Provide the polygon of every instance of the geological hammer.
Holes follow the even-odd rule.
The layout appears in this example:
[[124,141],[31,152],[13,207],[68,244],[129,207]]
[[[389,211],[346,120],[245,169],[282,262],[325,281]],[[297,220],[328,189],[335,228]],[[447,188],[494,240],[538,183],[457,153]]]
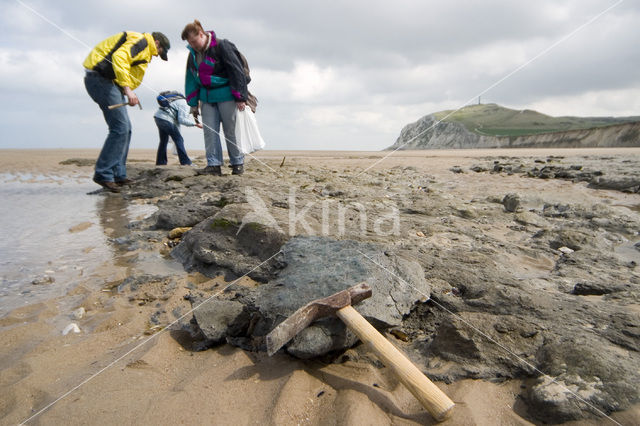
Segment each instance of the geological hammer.
[[267,351],[270,357],[298,333],[314,321],[334,314],[344,322],[348,328],[354,332],[362,342],[374,351],[384,364],[392,369],[398,378],[436,420],[441,421],[447,417],[455,405],[453,401],[432,382],[403,354],[381,334],[359,313],[351,306],[373,295],[372,290],[365,282],[352,287],[325,298],[312,301],[299,309],[276,327],[266,337]]
[[[111,110],[124,106],[125,106],[129,104],[128,102],[124,102],[122,103],[111,105],[108,106],[108,109]],[[139,105],[140,110],[142,110],[142,107],[140,102],[138,102],[138,107]]]

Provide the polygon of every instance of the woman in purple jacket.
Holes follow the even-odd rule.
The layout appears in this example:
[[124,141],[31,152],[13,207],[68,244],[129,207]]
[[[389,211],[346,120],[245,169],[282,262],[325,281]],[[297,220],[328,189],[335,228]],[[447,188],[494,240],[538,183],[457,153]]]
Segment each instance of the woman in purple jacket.
[[236,108],[241,111],[245,109],[248,93],[247,86],[248,82],[241,63],[235,52],[235,46],[230,41],[217,38],[214,31],[204,31],[198,19],[184,27],[181,37],[188,42],[189,55],[187,61],[185,88],[186,99],[192,113],[197,117],[199,104],[201,105],[207,165],[200,173],[220,176],[223,163],[222,148],[220,138],[220,123],[224,130],[232,174],[239,175],[243,173],[244,156],[236,143],[235,130],[235,114]]

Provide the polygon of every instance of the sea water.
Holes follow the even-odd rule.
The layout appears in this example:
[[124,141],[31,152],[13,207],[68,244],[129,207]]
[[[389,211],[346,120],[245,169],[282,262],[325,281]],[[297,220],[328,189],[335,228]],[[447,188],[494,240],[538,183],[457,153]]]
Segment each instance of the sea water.
[[[0,173],[0,258],[0,318],[13,309],[46,299],[64,295],[80,283],[89,280],[98,268],[103,268],[114,262],[118,248],[114,241],[128,233],[128,223],[150,215],[157,209],[154,205],[130,203],[119,194],[96,192],[97,186],[87,179],[25,174]],[[140,264],[151,270],[158,270],[158,264],[172,263],[159,255]],[[96,276],[96,281],[105,278]]]

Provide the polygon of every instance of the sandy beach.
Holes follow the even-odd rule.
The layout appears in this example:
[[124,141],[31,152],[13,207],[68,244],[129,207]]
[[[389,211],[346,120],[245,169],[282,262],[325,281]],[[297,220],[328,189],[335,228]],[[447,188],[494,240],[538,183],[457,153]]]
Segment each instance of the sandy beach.
[[[106,236],[110,250],[91,266],[91,272],[74,278],[78,283],[61,294],[12,309],[0,318],[0,388],[0,424],[142,424],[407,425],[436,423],[396,377],[360,344],[331,359],[300,360],[281,351],[272,357],[224,343],[203,351],[185,329],[193,317],[187,294],[227,285],[222,276],[212,277],[195,270],[187,272],[171,256],[166,231],[151,229],[148,220],[158,202],[168,200],[170,194],[140,197],[131,188],[120,194],[95,194],[97,215],[73,221],[73,208],[68,206],[71,224],[61,231],[72,237],[93,231]],[[628,220],[628,230],[640,221],[640,194],[609,189],[595,189],[582,182],[560,179],[534,179],[519,173],[475,173],[469,169],[479,164],[493,167],[495,160],[505,163],[518,159],[566,158],[564,164],[588,167],[604,164],[600,158],[612,158],[622,166],[640,161],[640,148],[610,149],[409,151],[387,152],[261,151],[248,160],[241,185],[255,186],[275,202],[288,196],[274,191],[270,185],[307,181],[325,185],[316,192],[358,192],[347,184],[368,175],[382,182],[370,190],[401,205],[402,244],[460,245],[468,240],[433,231],[437,217],[422,228],[406,227],[405,212],[411,199],[402,191],[418,191],[417,179],[422,179],[427,205],[435,195],[441,203],[463,200],[472,206],[450,220],[503,243],[517,241],[510,232],[524,232],[518,221],[495,224],[486,218],[493,210],[482,209],[486,199],[495,199],[496,212],[506,194],[517,193],[525,211],[547,205],[606,206]],[[508,378],[499,380],[465,378],[435,382],[457,405],[443,425],[521,425],[542,423],[522,400],[523,389],[531,384],[525,379]],[[0,168],[6,180],[30,184],[69,181],[99,189],[91,180],[97,150],[2,150]],[[550,274],[560,254],[549,249],[548,254],[526,256],[506,251],[494,253],[524,279]],[[639,424],[640,406],[636,403],[607,417],[572,420],[563,424]],[[155,150],[131,150],[128,165],[138,179],[154,174]],[[629,249],[640,237],[636,234],[614,244],[624,262],[640,262],[640,251]],[[151,269],[163,279],[138,289],[126,279]],[[192,173],[170,156],[165,172]],[[637,316],[640,310],[639,300],[626,300],[621,310]],[[148,231],[144,239],[123,243],[132,231]],[[97,243],[87,242],[83,253],[101,253]],[[638,346],[638,337],[620,349],[622,355]],[[203,153],[189,152],[199,166],[204,166]],[[247,276],[241,284],[251,288],[260,284]],[[335,176],[342,180],[323,182],[317,176]],[[5,229],[5,238],[21,239],[11,233],[10,223]],[[309,226],[318,231],[322,225],[321,216]],[[46,286],[64,286],[59,276]],[[62,333],[71,322],[80,330]],[[175,193],[189,192],[182,186],[174,186]],[[200,178],[190,175],[175,185]],[[638,278],[638,273],[630,268],[629,277]],[[214,187],[219,199],[224,188]],[[403,182],[404,176],[415,176],[415,180]],[[363,190],[360,202],[370,200]],[[45,259],[51,253],[37,253]],[[372,235],[366,240],[378,242]]]

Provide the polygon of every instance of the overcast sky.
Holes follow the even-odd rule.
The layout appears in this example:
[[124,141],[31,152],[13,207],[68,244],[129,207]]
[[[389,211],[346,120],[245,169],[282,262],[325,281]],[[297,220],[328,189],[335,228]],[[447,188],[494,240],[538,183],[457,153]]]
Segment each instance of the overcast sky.
[[[234,42],[249,60],[253,80],[249,88],[260,100],[256,117],[268,149],[315,149],[380,150],[393,144],[404,126],[432,112],[458,108],[476,101],[482,92],[482,103],[495,103],[515,109],[530,108],[550,115],[609,116],[640,115],[640,2],[630,0],[582,1],[543,0],[427,1],[330,0],[136,1],[126,0],[92,1],[0,0],[0,82],[2,97],[0,108],[0,148],[101,148],[107,129],[99,109],[84,91],[82,62],[94,45],[119,31],[164,32],[172,43],[168,62],[154,58],[137,93],[145,110],[128,109],[133,125],[132,148],[156,148],[157,132],[153,119],[156,92],[169,89],[184,91],[184,74],[187,49],[179,37],[184,25],[196,18],[219,35]],[[183,127],[187,149],[203,149],[202,131]],[[609,11],[570,36],[566,37],[610,7]],[[508,75],[538,55],[531,63]]]

